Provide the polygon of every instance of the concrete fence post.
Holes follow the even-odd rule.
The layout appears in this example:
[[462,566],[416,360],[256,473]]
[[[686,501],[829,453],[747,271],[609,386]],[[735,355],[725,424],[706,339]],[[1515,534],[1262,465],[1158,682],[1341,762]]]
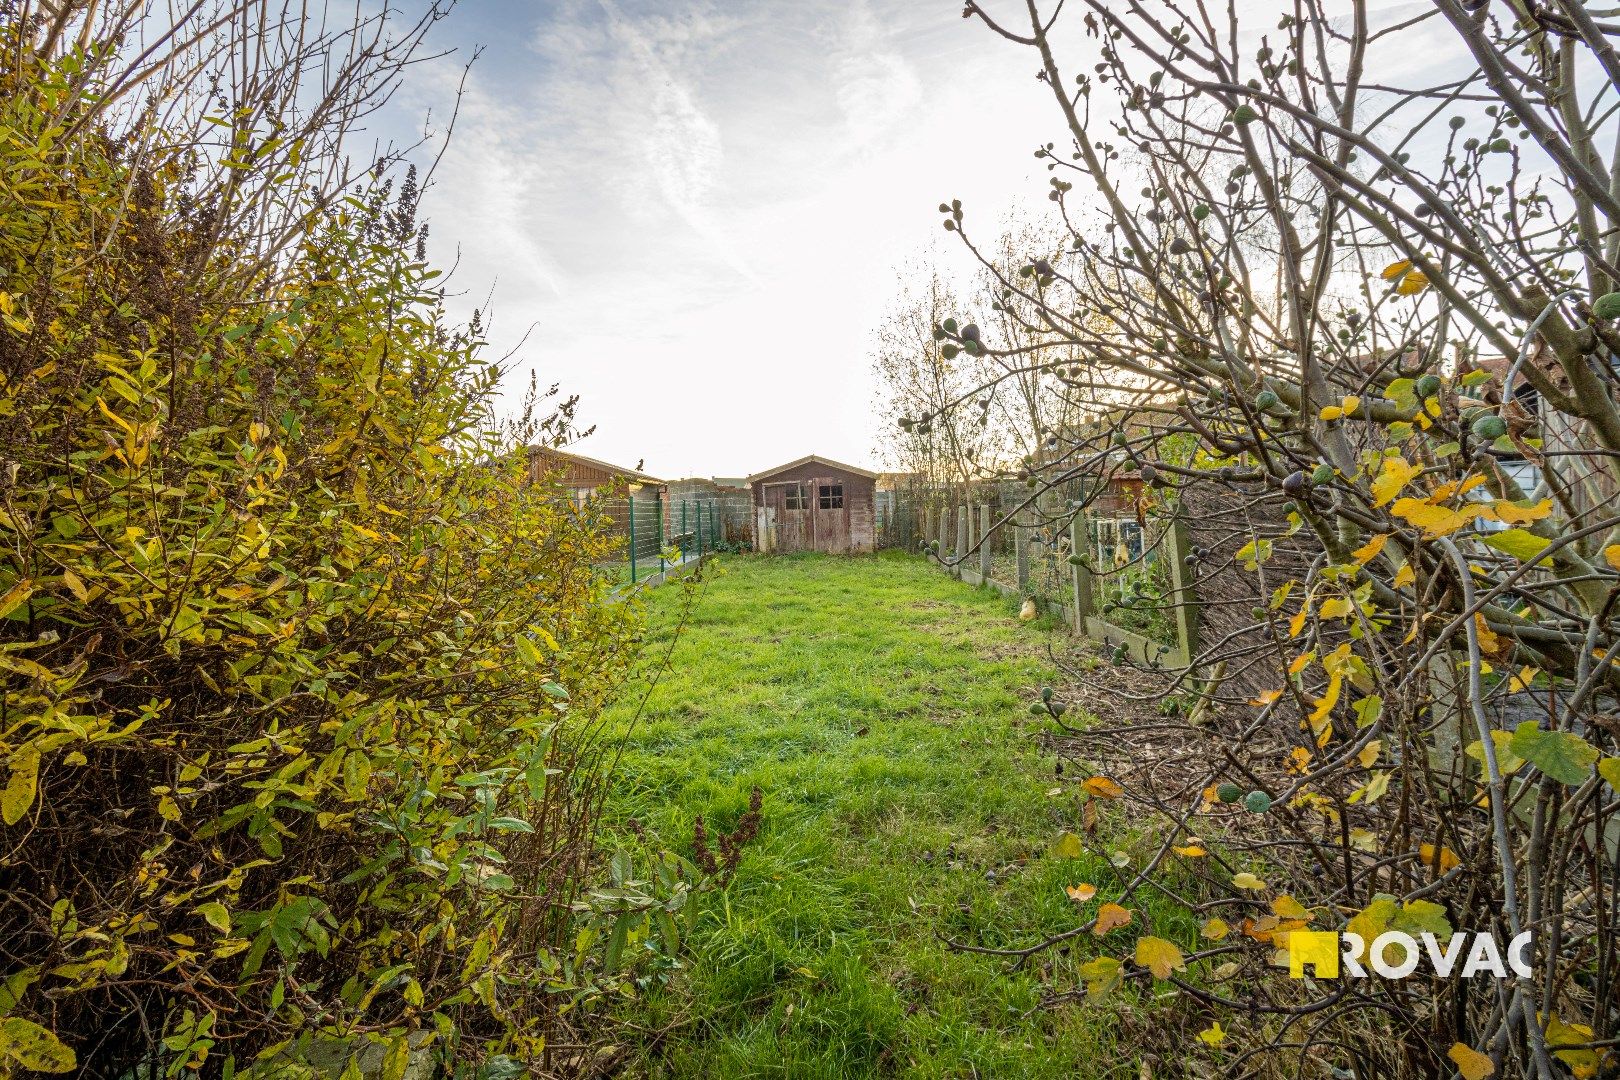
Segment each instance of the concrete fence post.
[[1187,558],[1192,549],[1186,521],[1179,509],[1168,525],[1164,553],[1170,560],[1168,577],[1174,592],[1174,604],[1172,612],[1176,628],[1176,635],[1184,654],[1184,662],[1190,664],[1198,649],[1199,610],[1195,584],[1195,569],[1188,565]]
[[950,551],[949,516],[947,507],[942,506],[938,512],[937,535],[940,558],[949,557]]
[[1070,524],[1070,556],[1080,562],[1071,563],[1072,575],[1074,618],[1074,628],[1077,633],[1085,633],[1086,619],[1092,616],[1094,611],[1093,576],[1089,561],[1090,555],[1089,526],[1084,510],[1075,513]]
[[1021,596],[1028,594],[1030,576],[1029,557],[1029,546],[1031,530],[1028,524],[1028,508],[1021,508],[1017,513],[1015,520],[1014,534],[1017,588]]
[[992,533],[993,513],[990,504],[979,504],[979,562],[981,578],[987,583],[990,579],[992,567]]
[[[954,553],[958,558],[964,558],[969,548],[969,511],[967,505],[959,505],[957,510],[956,549]],[[958,566],[958,576],[960,576],[960,566]]]

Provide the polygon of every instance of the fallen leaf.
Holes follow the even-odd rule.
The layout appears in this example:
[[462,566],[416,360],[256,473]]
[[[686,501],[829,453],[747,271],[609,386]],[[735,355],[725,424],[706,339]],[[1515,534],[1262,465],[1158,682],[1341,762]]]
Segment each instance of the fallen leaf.
[[1214,1021],[1209,1027],[1197,1033],[1197,1038],[1212,1048],[1220,1045],[1225,1040],[1226,1034],[1218,1021]]
[[1279,918],[1288,919],[1309,919],[1309,912],[1294,897],[1288,894],[1281,894],[1272,901],[1271,909]]
[[1448,1058],[1456,1065],[1464,1080],[1483,1080],[1495,1074],[1495,1064],[1489,1056],[1460,1042],[1456,1042],[1447,1053]]
[[1137,964],[1148,969],[1158,979],[1168,979],[1173,971],[1186,971],[1185,959],[1181,951],[1175,944],[1160,938],[1145,935],[1136,942],[1135,957]]
[[1131,910],[1110,902],[1102,904],[1096,917],[1092,932],[1095,936],[1102,937],[1113,930],[1130,924],[1133,917]]
[[1096,893],[1096,887],[1088,883],[1082,883],[1078,885],[1070,885],[1065,887],[1066,893],[1071,900],[1077,903],[1084,903],[1090,900]]
[[1105,799],[1117,799],[1123,795],[1124,790],[1118,783],[1107,777],[1101,776],[1095,776],[1083,781],[1082,788],[1095,797]]
[[1267,887],[1265,882],[1250,872],[1241,872],[1233,876],[1232,883],[1237,888],[1255,891],[1263,890]]
[[1208,940],[1219,941],[1227,937],[1230,931],[1230,926],[1222,918],[1214,917],[1203,923],[1200,929],[1200,935]]

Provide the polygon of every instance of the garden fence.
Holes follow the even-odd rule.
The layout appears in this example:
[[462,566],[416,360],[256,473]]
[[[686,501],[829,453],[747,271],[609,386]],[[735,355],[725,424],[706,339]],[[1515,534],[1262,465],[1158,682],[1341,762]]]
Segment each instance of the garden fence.
[[1084,488],[1056,489],[1035,495],[1023,484],[1007,481],[962,486],[919,486],[887,493],[878,520],[880,545],[927,553],[964,581],[994,587],[1009,595],[1034,600],[1040,608],[1061,617],[1078,632],[1112,643],[1143,663],[1183,667],[1197,654],[1198,598],[1186,520],[1176,508],[1160,506],[1151,510],[1113,505],[1106,499],[1089,498]]

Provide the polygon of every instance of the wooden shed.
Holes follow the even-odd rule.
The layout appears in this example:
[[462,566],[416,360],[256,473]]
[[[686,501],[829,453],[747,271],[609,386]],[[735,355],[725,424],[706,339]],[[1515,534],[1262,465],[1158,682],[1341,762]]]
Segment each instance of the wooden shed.
[[770,552],[818,551],[838,554],[874,551],[874,490],[877,473],[812,454],[748,477],[756,516],[755,538],[759,550]]
[[582,455],[565,452],[551,447],[537,446],[529,450],[529,468],[531,483],[548,480],[565,491],[576,504],[581,504],[599,489],[612,486],[624,488],[623,492],[640,497],[656,495],[663,499],[666,487],[665,482],[636,469],[618,466]]

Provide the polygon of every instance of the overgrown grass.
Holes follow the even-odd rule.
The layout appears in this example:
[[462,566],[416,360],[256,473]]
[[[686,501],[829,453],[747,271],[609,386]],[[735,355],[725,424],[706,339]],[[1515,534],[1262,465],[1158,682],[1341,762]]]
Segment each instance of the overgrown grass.
[[[645,1039],[631,1073],[657,1077],[1136,1076],[1129,1054],[1114,1051],[1106,1013],[1082,1007],[1038,1008],[1043,992],[1074,986],[1073,967],[1094,952],[1090,943],[1013,973],[1004,959],[951,951],[939,934],[988,945],[1022,945],[1090,917],[1069,901],[1063,886],[1092,881],[1106,898],[1119,892],[1118,873],[1101,858],[1062,860],[1045,855],[1055,835],[1080,823],[1077,784],[1058,780],[1034,744],[1029,704],[1051,673],[1041,648],[1051,624],[1017,622],[1008,600],[968,588],[912,557],[890,554],[867,558],[792,557],[727,559],[673,651],[673,669],[652,692],[620,768],[608,818],[622,825],[635,817],[657,843],[688,853],[694,817],[704,815],[712,833],[738,819],[755,784],[764,791],[764,825],[729,889],[700,897],[688,969],[625,1013]],[[1180,924],[1166,912],[1160,933],[1173,934]]]

